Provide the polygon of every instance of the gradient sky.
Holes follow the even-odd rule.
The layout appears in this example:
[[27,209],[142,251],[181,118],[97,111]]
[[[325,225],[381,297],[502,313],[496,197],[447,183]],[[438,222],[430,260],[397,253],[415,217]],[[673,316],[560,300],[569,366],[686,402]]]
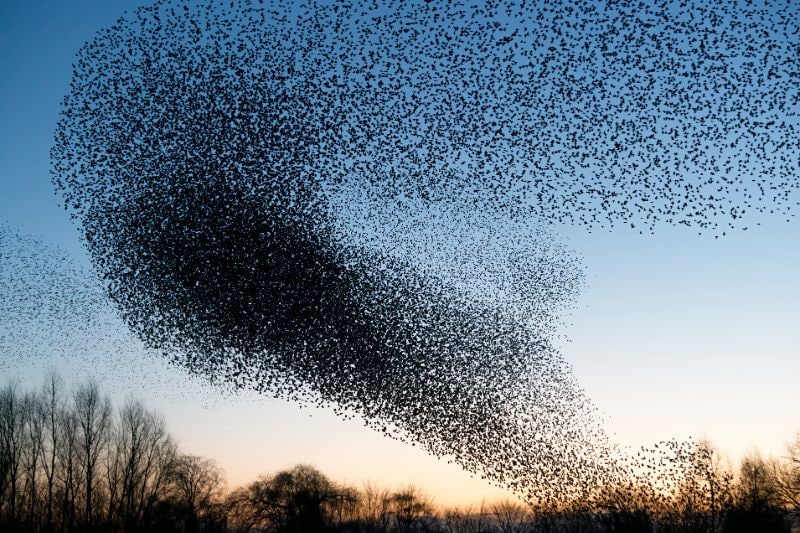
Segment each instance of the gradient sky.
[[[608,419],[608,428],[620,443],[636,446],[667,438],[707,437],[734,460],[755,446],[766,454],[781,454],[784,445],[800,427],[800,296],[800,220],[755,218],[747,231],[735,231],[720,239],[684,228],[657,226],[654,236],[623,228],[589,233],[582,229],[557,228],[567,243],[583,258],[587,276],[586,287],[563,329],[560,344],[585,389]],[[1,367],[25,382],[38,383],[43,370],[53,363],[70,375],[92,374],[117,397],[137,396],[164,414],[170,428],[188,452],[213,456],[226,470],[231,486],[249,481],[257,474],[303,462],[314,464],[336,480],[358,483],[369,479],[392,487],[414,481],[443,504],[499,498],[506,493],[464,473],[459,467],[434,460],[415,447],[386,439],[357,420],[342,421],[323,409],[301,409],[287,402],[246,396],[228,397],[200,383],[187,382],[187,377],[130,343],[130,352],[107,359],[102,353],[53,361],[46,355]],[[48,156],[61,97],[67,90],[73,57],[81,44],[138,2],[115,0],[28,1],[0,1],[0,221],[68,251],[79,264],[89,265],[76,229],[61,207],[50,181]]]

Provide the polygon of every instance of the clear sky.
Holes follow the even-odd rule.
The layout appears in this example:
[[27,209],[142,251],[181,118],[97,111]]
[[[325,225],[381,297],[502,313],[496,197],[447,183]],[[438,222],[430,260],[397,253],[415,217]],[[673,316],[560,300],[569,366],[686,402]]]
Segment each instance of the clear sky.
[[[609,419],[608,428],[622,444],[638,445],[669,437],[707,437],[734,459],[754,446],[768,454],[781,454],[784,443],[800,428],[800,253],[800,221],[764,218],[744,231],[735,231],[719,239],[683,228],[657,227],[654,236],[623,228],[590,233],[582,229],[558,228],[570,247],[582,256],[587,275],[586,287],[569,318],[560,342],[582,385]],[[212,456],[226,469],[231,485],[247,482],[257,474],[303,462],[314,464],[335,479],[356,483],[368,479],[391,486],[415,481],[443,504],[496,498],[506,493],[464,473],[456,466],[437,461],[413,446],[385,439],[356,420],[342,421],[323,409],[302,409],[283,401],[245,397],[229,398],[201,384],[187,382],[186,376],[143,353],[132,343],[129,353],[106,359],[102,354],[51,361],[69,374],[91,373],[116,396],[138,396],[165,415],[169,426],[187,451]],[[83,42],[138,2],[116,0],[26,1],[0,1],[0,220],[68,251],[81,264],[88,264],[76,230],[64,212],[50,182],[48,153],[61,97],[67,89],[73,56]],[[51,362],[45,355],[5,367],[24,380],[36,380]]]

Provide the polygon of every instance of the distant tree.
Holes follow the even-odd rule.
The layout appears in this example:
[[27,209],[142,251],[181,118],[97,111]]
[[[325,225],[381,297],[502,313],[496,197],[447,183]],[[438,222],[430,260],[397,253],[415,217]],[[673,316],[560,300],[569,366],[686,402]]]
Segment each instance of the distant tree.
[[61,412],[59,426],[60,444],[58,448],[58,466],[56,472],[56,476],[58,483],[59,507],[62,530],[72,531],[76,529],[78,517],[78,505],[80,488],[82,484],[82,472],[80,466],[81,461],[79,445],[79,423],[76,413],[71,409],[66,409]]
[[42,467],[45,479],[45,498],[44,503],[46,511],[45,523],[47,530],[54,530],[55,512],[54,504],[59,448],[62,444],[61,437],[62,430],[60,425],[63,415],[63,381],[57,373],[51,370],[46,377],[45,381],[40,393],[41,397],[40,401],[43,426]]
[[447,509],[442,514],[442,525],[445,533],[484,533],[490,530],[489,512],[483,502],[476,508],[469,506],[459,509]]
[[392,494],[390,498],[390,512],[394,516],[397,526],[398,531],[406,533],[418,530],[423,526],[425,518],[429,517],[433,512],[433,506],[432,501],[415,486],[409,485],[403,489]]
[[800,433],[796,433],[794,438],[786,447],[786,454],[781,461],[774,461],[770,464],[771,472],[775,486],[776,495],[782,506],[784,508],[796,517],[800,514]]
[[388,489],[379,487],[372,483],[365,483],[360,493],[358,511],[358,520],[367,533],[387,532],[391,521],[390,504],[391,494]]
[[272,476],[263,476],[243,489],[234,492],[229,499],[232,520],[240,529],[247,530],[272,528],[280,532],[299,533],[330,530],[342,505],[352,505],[356,494],[333,483],[316,469],[306,465],[299,465],[289,470],[280,472]]
[[122,523],[126,530],[133,530],[146,527],[150,522],[154,505],[166,498],[177,455],[177,447],[167,431],[163,418],[147,409],[139,401],[128,401],[120,411],[112,435],[112,444],[108,459],[109,470],[112,474],[109,478],[109,492],[114,496],[108,499],[116,501],[116,505],[111,506],[116,519]]
[[490,510],[495,520],[498,529],[500,533],[521,533],[526,530],[531,520],[531,516],[530,509],[517,502],[509,500],[503,500],[490,506]]
[[4,391],[0,391],[0,524],[6,523],[7,499],[8,491],[7,489],[10,484],[11,466],[11,460],[10,453],[8,452],[6,431],[5,424],[5,406]]
[[0,390],[0,531],[31,532],[114,532],[220,530],[225,518],[222,506],[223,474],[212,461],[193,456],[180,455],[162,417],[132,399],[116,412],[112,410],[110,401],[93,382],[81,384],[69,395],[57,374],[50,372],[41,388],[35,391],[21,391],[14,382]]
[[724,516],[732,506],[734,498],[733,487],[733,475],[713,446],[707,441],[700,441],[689,448],[688,453],[682,456],[680,481],[674,497],[672,521],[684,528],[693,531],[703,531],[716,532],[721,528]]
[[[663,500],[660,494],[656,492],[654,488],[639,481],[606,487],[599,496],[597,519],[597,523],[602,525],[602,531],[618,533],[642,533],[651,531],[653,516],[663,510]],[[571,531],[581,527],[591,531],[597,527],[587,514],[581,512],[580,506],[571,515],[566,530]],[[555,516],[558,521],[563,521],[563,511]]]
[[335,528],[345,528],[358,521],[360,500],[360,494],[358,490],[352,487],[337,484],[333,497],[325,504],[327,508],[327,513],[330,517]]
[[731,471],[708,443],[667,442],[641,451],[631,463],[591,495],[563,502],[544,500],[527,507],[509,500],[476,509],[451,510],[435,514],[432,501],[413,485],[394,492],[368,484],[360,491],[333,482],[313,467],[302,465],[260,478],[225,497],[224,473],[212,460],[181,453],[161,416],[132,399],[116,410],[93,382],[84,383],[69,394],[58,376],[51,373],[38,391],[21,391],[14,382],[0,390],[0,528],[1,532],[129,533],[151,531],[178,533],[244,531],[279,533],[329,532],[370,533],[513,533],[517,532],[578,533],[788,533],[788,513],[800,510],[800,435],[787,447],[787,456],[779,460],[765,460],[755,453],[743,458],[735,483]]
[[91,381],[78,387],[73,396],[73,407],[78,426],[78,437],[77,442],[83,479],[83,490],[82,497],[84,505],[82,521],[88,526],[94,523],[96,517],[94,513],[95,509],[94,505],[98,495],[95,491],[99,476],[98,468],[102,454],[108,441],[112,415],[110,399],[106,396],[102,395],[96,382]]
[[336,492],[332,483],[322,474],[312,467],[305,465],[299,465],[288,471],[280,472],[272,478],[272,493],[278,503],[283,509],[281,520],[278,525],[280,530],[293,533],[300,532],[321,531],[327,529],[325,511],[336,502]]
[[1,493],[4,497],[0,502],[0,509],[5,516],[5,522],[15,528],[18,524],[19,484],[24,450],[25,412],[20,394],[16,383],[10,383],[4,389],[0,390],[0,445],[2,449],[3,488]]
[[38,512],[39,494],[40,462],[44,440],[44,419],[39,396],[29,391],[24,394],[22,400],[23,416],[25,420],[24,425],[24,443],[22,457],[25,490],[24,501],[26,508],[26,524],[28,529],[37,530],[40,517]]
[[193,455],[181,454],[175,459],[171,474],[172,496],[174,501],[187,515],[185,532],[193,532],[198,530],[201,522],[218,519],[216,513],[222,500],[225,484],[223,471],[213,460]]
[[758,453],[752,452],[741,460],[735,506],[727,515],[726,526],[726,532],[733,533],[758,531],[760,533],[781,533],[788,532],[790,528],[788,523],[780,506],[779,492],[769,464]]
[[757,452],[752,452],[743,458],[740,465],[739,489],[737,494],[739,507],[751,511],[760,511],[774,507],[778,501],[778,492],[776,487],[767,462]]

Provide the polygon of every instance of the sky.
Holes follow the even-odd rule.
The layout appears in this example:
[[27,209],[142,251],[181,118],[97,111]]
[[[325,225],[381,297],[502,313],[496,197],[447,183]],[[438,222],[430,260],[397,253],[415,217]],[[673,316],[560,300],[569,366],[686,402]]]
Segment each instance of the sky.
[[[734,231],[719,239],[683,227],[656,226],[654,236],[621,227],[590,233],[580,228],[556,227],[564,242],[582,258],[586,274],[586,285],[559,336],[560,347],[584,389],[607,418],[607,428],[620,444],[636,446],[667,438],[708,438],[733,460],[756,448],[765,454],[780,455],[786,442],[800,429],[800,326],[800,221],[761,218],[746,231]],[[127,354],[53,359],[45,354],[2,367],[25,382],[37,383],[50,364],[76,375],[93,374],[116,398],[137,397],[164,414],[171,431],[188,452],[214,457],[226,471],[230,485],[243,484],[258,474],[302,463],[312,463],[335,480],[357,483],[368,480],[390,486],[416,483],[442,504],[456,504],[510,496],[506,492],[470,476],[457,466],[433,459],[415,446],[391,440],[363,426],[361,420],[340,420],[329,410],[298,407],[288,402],[245,395],[232,397],[191,379],[131,342]],[[50,181],[48,154],[61,100],[71,77],[71,62],[81,44],[138,2],[110,0],[37,1],[7,0],[0,3],[0,221],[66,251],[79,265],[89,265],[76,227],[64,211]]]

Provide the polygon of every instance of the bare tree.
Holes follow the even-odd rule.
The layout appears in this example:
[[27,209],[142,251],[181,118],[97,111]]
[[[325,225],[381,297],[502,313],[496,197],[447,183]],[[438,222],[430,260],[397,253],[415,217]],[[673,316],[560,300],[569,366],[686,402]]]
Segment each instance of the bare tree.
[[727,514],[725,526],[726,533],[735,533],[757,531],[761,533],[786,532],[789,528],[779,495],[770,461],[765,461],[757,452],[752,452],[742,459],[740,466],[735,506]]
[[522,533],[531,519],[529,509],[517,502],[509,500],[504,500],[491,505],[490,509],[500,533]]
[[259,477],[245,487],[236,490],[229,495],[227,504],[229,517],[238,530],[247,531],[254,529],[263,529],[276,528],[283,524],[287,505],[281,501],[281,496],[274,486],[273,477],[264,475]]
[[23,454],[24,443],[25,421],[23,405],[17,387],[16,383],[11,383],[0,391],[0,435],[5,466],[5,484],[8,487],[4,490],[6,506],[6,513],[9,523],[16,526],[18,518],[17,514],[19,501],[19,480]]
[[778,493],[767,462],[755,451],[742,458],[740,468],[738,502],[741,508],[751,511],[759,511],[767,509],[775,505],[778,499]]
[[719,454],[708,441],[700,441],[688,450],[680,464],[681,468],[675,475],[680,481],[673,498],[672,505],[673,515],[670,519],[688,529],[716,532],[723,525],[722,516],[733,505],[733,476],[729,468],[723,462]]
[[241,530],[262,529],[273,529],[287,532],[324,531],[339,518],[339,510],[341,505],[351,506],[356,502],[350,498],[354,496],[354,491],[348,490],[333,483],[316,469],[306,465],[298,465],[291,469],[277,473],[273,476],[262,476],[244,488],[233,492],[229,499],[230,520]]
[[358,509],[360,502],[360,495],[358,490],[353,487],[341,485],[335,485],[334,490],[327,502],[323,503],[334,526],[341,529],[347,525],[356,522],[358,518]]
[[77,520],[77,510],[78,494],[83,483],[81,474],[79,450],[79,424],[76,413],[70,409],[65,409],[61,412],[59,424],[59,442],[57,457],[58,465],[55,476],[58,483],[58,495],[61,519],[62,529],[73,530]]
[[107,489],[107,499],[106,520],[110,523],[118,525],[124,523],[124,506],[123,499],[125,464],[125,445],[122,438],[119,437],[119,431],[118,426],[114,425],[111,430],[112,434],[108,448],[105,464],[105,482]]
[[486,504],[482,502],[479,507],[475,508],[469,506],[459,509],[451,509],[445,510],[442,514],[442,525],[446,533],[484,533],[490,530],[489,512],[486,507]]
[[308,531],[324,529],[325,525],[331,522],[333,512],[339,502],[338,487],[316,469],[307,465],[298,465],[289,470],[280,472],[272,478],[272,492],[278,505],[283,509],[282,523],[277,524],[280,528],[286,531]]
[[213,460],[193,455],[183,455],[176,457],[172,471],[172,484],[173,498],[187,513],[187,531],[195,531],[198,527],[198,522],[207,517],[216,507],[222,499],[225,484],[223,472]]
[[24,427],[24,442],[22,460],[24,474],[25,504],[27,508],[27,521],[29,529],[35,529],[35,523],[38,519],[38,504],[39,500],[38,483],[40,475],[40,462],[44,440],[44,421],[39,397],[30,391],[24,394],[22,402],[23,414],[25,420]]
[[391,494],[389,490],[379,487],[372,483],[365,483],[361,491],[359,502],[359,519],[370,533],[384,532],[388,531],[391,519],[390,506]]
[[113,441],[108,459],[108,471],[114,474],[106,477],[115,485],[109,487],[109,501],[116,501],[115,507],[110,512],[127,528],[141,527],[146,524],[155,503],[166,496],[168,485],[177,454],[177,447],[168,433],[163,418],[147,410],[140,402],[130,401],[119,411],[119,420],[113,432]]
[[[67,398],[61,379],[52,372],[38,391],[20,392],[15,382],[0,390],[0,531],[116,531],[147,530],[165,526],[168,521],[181,521],[191,529],[193,524],[176,514],[178,497],[191,508],[193,516],[203,517],[214,509],[222,516],[220,501],[224,484],[221,470],[211,461],[194,456],[178,456],[177,446],[168,433],[163,418],[147,409],[139,402],[129,401],[116,413],[112,412],[110,401],[92,381],[79,387]],[[214,522],[206,521],[201,524],[206,529],[224,524],[224,518]],[[340,508],[338,516],[345,517],[348,513]],[[339,501],[348,499],[340,494]]]
[[58,465],[58,451],[61,444],[61,433],[60,423],[62,419],[63,401],[63,381],[55,371],[49,371],[41,391],[40,403],[43,426],[42,466],[44,474],[46,487],[45,495],[46,523],[48,530],[54,529],[54,494],[56,479],[56,469]]
[[778,500],[781,506],[795,516],[800,515],[800,433],[797,433],[792,441],[787,445],[786,450],[787,454],[779,461],[772,461],[769,465]]
[[98,465],[108,440],[112,414],[109,397],[101,395],[98,385],[93,380],[78,387],[73,396],[74,410],[78,425],[78,437],[77,441],[84,483],[82,496],[84,505],[83,520],[87,525],[94,522],[94,502],[97,497],[95,490],[98,479]]
[[[3,422],[4,415],[0,411],[0,523],[2,523],[4,518],[6,504],[7,488],[11,471],[11,463],[6,444],[5,425]],[[4,409],[2,403],[0,403],[0,410]]]
[[419,528],[423,523],[425,519],[433,513],[433,502],[415,486],[410,485],[393,494],[390,499],[391,512],[396,521],[398,530],[405,533],[413,531]]

